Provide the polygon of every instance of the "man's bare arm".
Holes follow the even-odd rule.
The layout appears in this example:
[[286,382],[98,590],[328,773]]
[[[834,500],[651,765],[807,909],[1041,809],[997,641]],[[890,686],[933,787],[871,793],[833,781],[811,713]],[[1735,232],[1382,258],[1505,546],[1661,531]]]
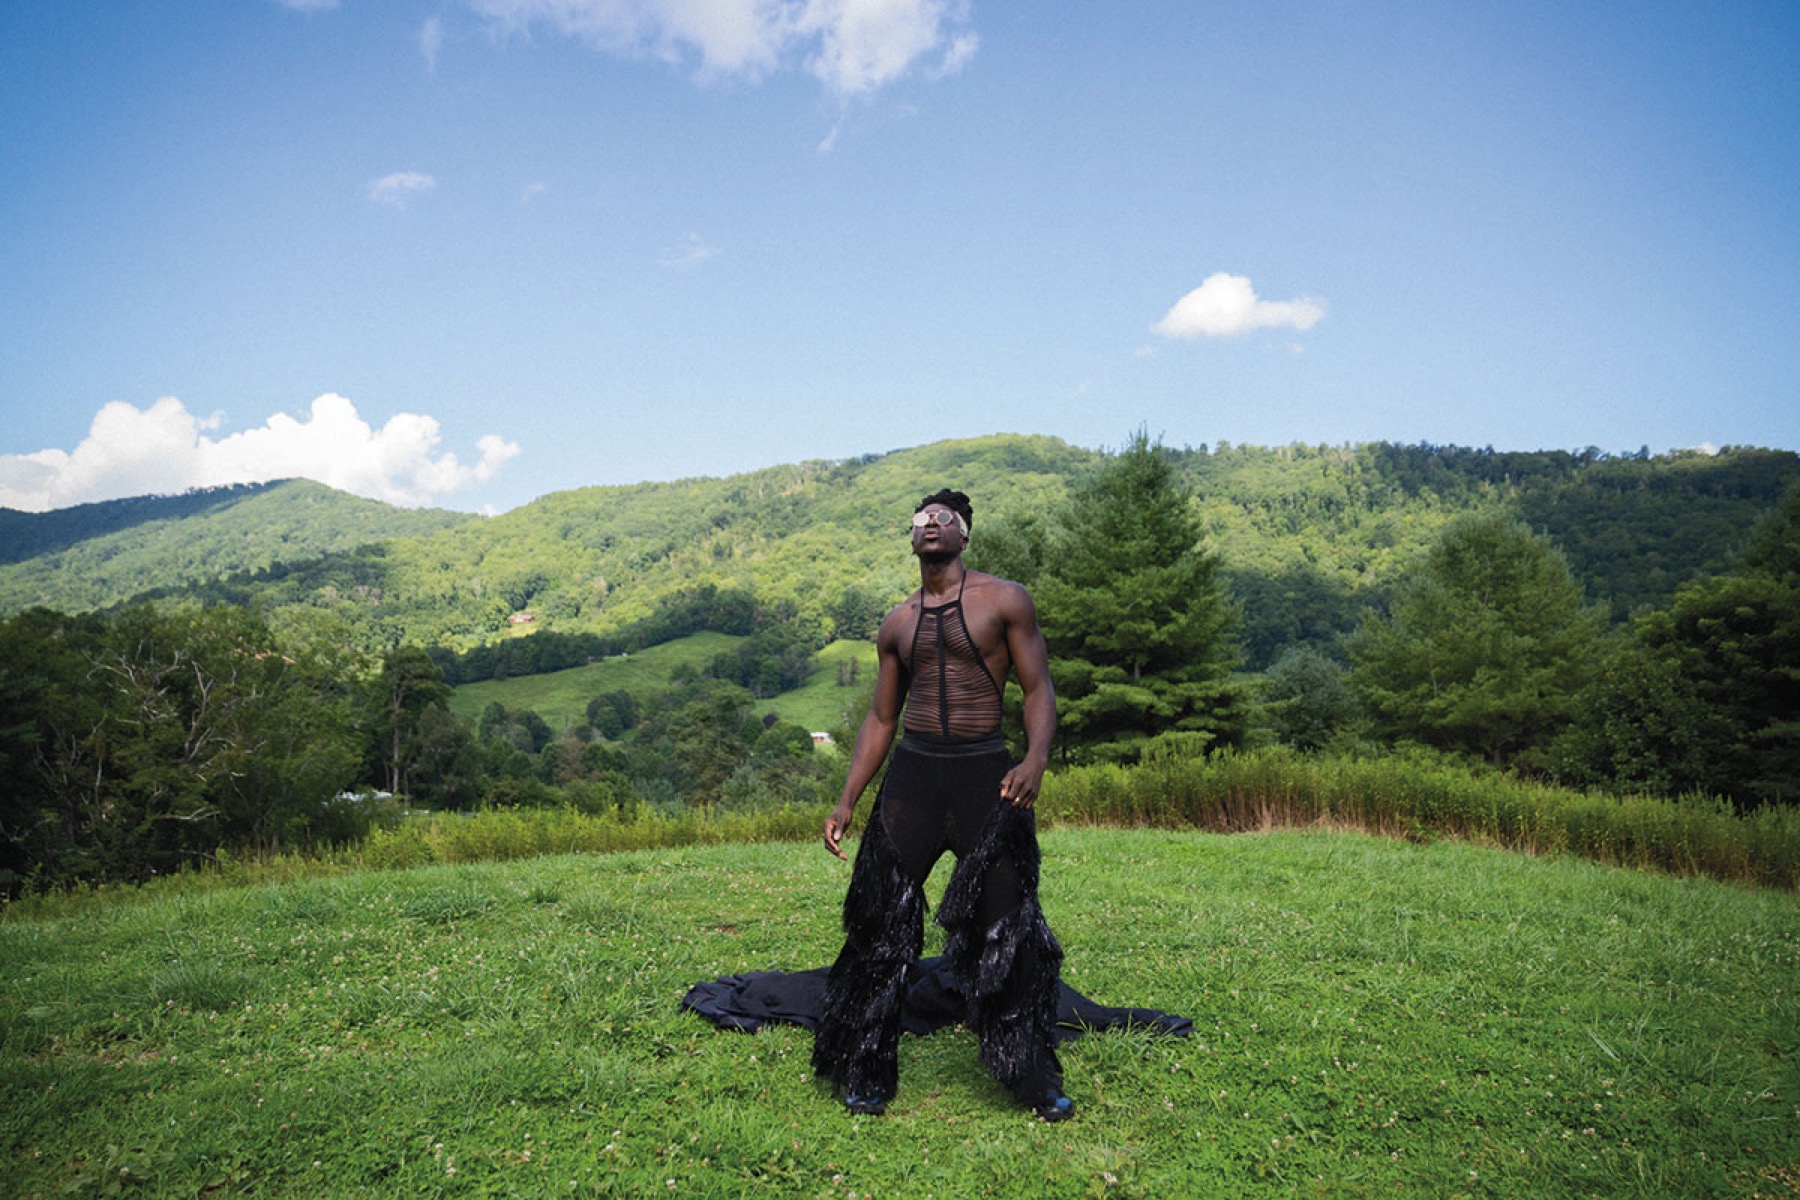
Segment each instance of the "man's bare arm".
[[1013,584],[1003,602],[1009,654],[1024,695],[1023,714],[1028,747],[1022,760],[1001,782],[1001,796],[1017,807],[1030,808],[1035,804],[1048,763],[1056,722],[1055,696],[1049,670],[1047,649],[1032,599],[1023,587]]
[[848,774],[840,801],[826,820],[824,827],[824,843],[829,852],[842,859],[841,841],[849,829],[855,806],[885,759],[894,739],[905,694],[897,641],[892,628],[898,614],[897,610],[884,621],[878,637],[878,673],[870,708],[857,733]]

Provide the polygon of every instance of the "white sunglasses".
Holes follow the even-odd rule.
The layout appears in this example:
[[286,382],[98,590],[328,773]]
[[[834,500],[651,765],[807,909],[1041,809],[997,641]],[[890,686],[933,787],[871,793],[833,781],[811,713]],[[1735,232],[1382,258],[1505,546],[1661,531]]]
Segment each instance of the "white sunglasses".
[[911,523],[914,528],[924,528],[933,524],[946,527],[954,523],[966,538],[968,532],[966,524],[960,515],[949,509],[940,509],[933,511],[922,511],[914,513]]

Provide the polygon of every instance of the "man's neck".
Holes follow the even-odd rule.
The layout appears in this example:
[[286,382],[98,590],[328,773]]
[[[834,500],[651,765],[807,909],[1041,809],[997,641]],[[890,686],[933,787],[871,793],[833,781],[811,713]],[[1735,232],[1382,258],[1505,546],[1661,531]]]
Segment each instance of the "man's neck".
[[921,591],[927,595],[944,595],[959,587],[967,574],[960,554],[943,559],[920,559]]

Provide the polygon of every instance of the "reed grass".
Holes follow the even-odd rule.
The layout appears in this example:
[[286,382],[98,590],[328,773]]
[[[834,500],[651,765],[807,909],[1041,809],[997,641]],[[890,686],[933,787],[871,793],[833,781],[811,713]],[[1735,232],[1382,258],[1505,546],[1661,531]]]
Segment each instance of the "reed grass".
[[1538,855],[1570,855],[1602,863],[1792,890],[1800,887],[1800,808],[1772,805],[1741,814],[1726,800],[1699,795],[1671,798],[1579,792],[1424,755],[1310,756],[1273,748],[1205,756],[1162,756],[1129,767],[1107,764],[1069,768],[1048,776],[1040,806],[1046,820],[1083,825],[1111,825],[1234,832],[1322,826],[1414,840],[1448,836]]
[[[1211,755],[1161,755],[1131,766],[1107,764],[1063,768],[1048,774],[1038,808],[1041,828],[1074,825],[1238,833],[1293,828],[1339,829],[1413,841],[1452,838],[1542,856],[1572,856],[1604,864],[1790,891],[1800,890],[1800,806],[1767,806],[1742,814],[1724,800],[1701,795],[1671,798],[1578,792],[1428,755],[1313,756],[1273,748]],[[54,915],[108,902],[121,894],[142,896],[297,881],[369,869],[400,870],[435,864],[502,862],[555,854],[610,853],[725,844],[804,843],[819,838],[824,810],[783,804],[749,809],[695,808],[669,812],[653,808],[592,813],[576,809],[489,808],[472,813],[414,814],[392,829],[377,829],[360,845],[309,853],[219,857],[178,874],[139,885],[82,887],[16,899],[0,910],[0,918]]]

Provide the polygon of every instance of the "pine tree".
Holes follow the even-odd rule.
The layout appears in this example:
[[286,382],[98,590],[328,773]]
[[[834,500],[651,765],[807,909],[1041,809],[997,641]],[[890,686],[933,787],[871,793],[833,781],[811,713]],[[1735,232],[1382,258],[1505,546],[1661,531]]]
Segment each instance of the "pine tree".
[[1141,431],[1075,490],[1065,507],[1037,593],[1058,699],[1058,740],[1067,758],[1135,759],[1157,738],[1180,733],[1197,745],[1233,744],[1242,739],[1242,701],[1228,679],[1238,657],[1232,633],[1236,615],[1225,598],[1216,558],[1201,546],[1202,530],[1166,451]]

